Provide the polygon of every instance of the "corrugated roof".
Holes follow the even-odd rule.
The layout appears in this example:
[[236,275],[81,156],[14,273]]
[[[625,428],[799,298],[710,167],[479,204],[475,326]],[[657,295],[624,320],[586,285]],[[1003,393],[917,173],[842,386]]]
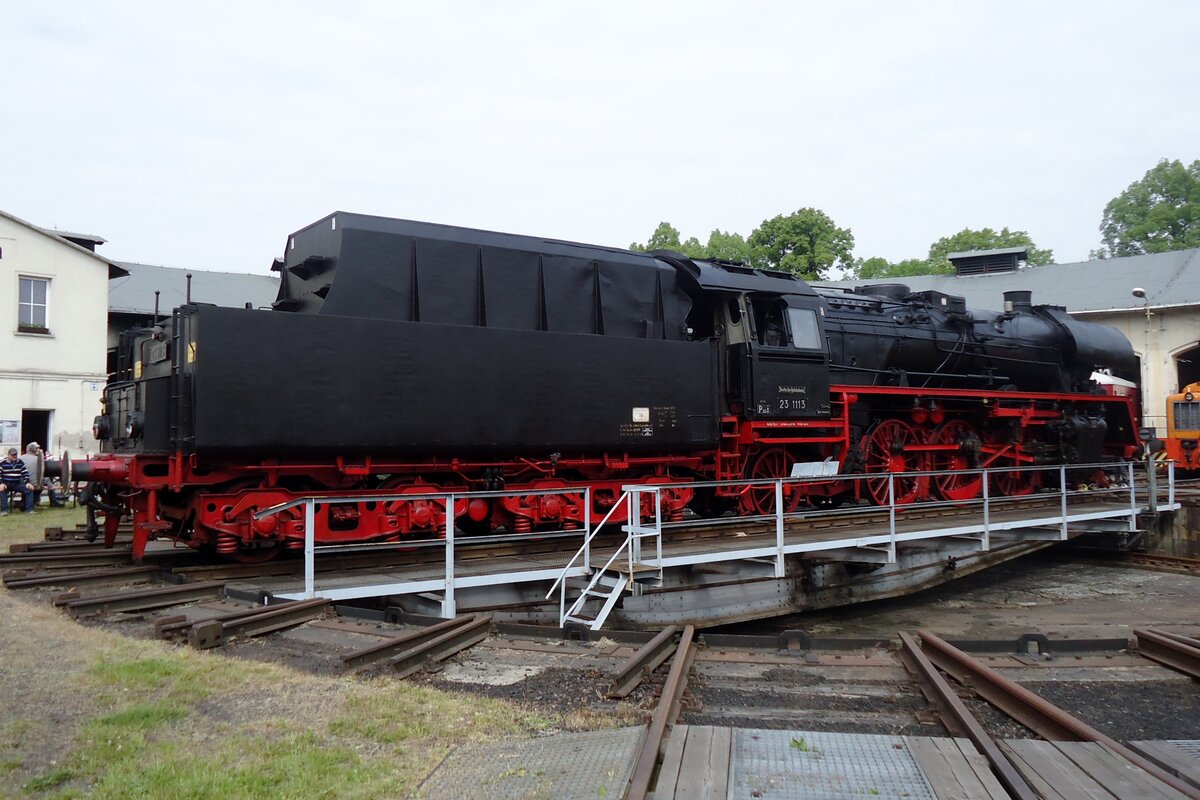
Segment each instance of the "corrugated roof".
[[[817,285],[851,288],[872,283],[902,283],[917,291],[933,290],[965,297],[968,307],[998,310],[1002,308],[1004,291],[1031,290],[1033,303],[1065,306],[1071,313],[1082,313],[1121,310],[1143,310],[1147,302],[1151,308],[1200,304],[1200,248],[1157,254],[1030,267],[1014,272],[966,276],[936,275],[830,282],[821,282]],[[1140,287],[1146,291],[1145,300],[1132,296],[1132,289]]]
[[218,272],[193,269],[183,269],[127,262],[118,262],[129,274],[125,277],[114,279],[109,282],[109,312],[152,314],[155,307],[155,291],[160,291],[159,306],[160,313],[165,314],[186,302],[187,274],[192,274],[191,298],[195,302],[208,303],[228,307],[239,307],[250,301],[255,307],[269,306],[277,297],[279,278],[272,275]]

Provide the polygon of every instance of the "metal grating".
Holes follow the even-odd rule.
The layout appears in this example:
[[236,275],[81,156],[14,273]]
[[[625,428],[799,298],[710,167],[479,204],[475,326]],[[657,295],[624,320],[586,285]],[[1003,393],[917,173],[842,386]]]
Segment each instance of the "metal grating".
[[1184,431],[1193,431],[1200,430],[1200,401],[1178,401],[1173,403],[1173,413],[1174,429]]
[[520,800],[530,798],[621,798],[630,776],[634,754],[643,737],[644,726],[612,730],[562,734],[534,739],[461,746],[451,753],[418,790],[415,796],[427,800]]
[[1194,758],[1200,760],[1200,740],[1168,740],[1168,742]]
[[936,800],[936,796],[902,737],[878,735],[736,729],[732,754],[728,798],[767,797],[777,800],[861,800],[866,797],[903,798],[910,800]]

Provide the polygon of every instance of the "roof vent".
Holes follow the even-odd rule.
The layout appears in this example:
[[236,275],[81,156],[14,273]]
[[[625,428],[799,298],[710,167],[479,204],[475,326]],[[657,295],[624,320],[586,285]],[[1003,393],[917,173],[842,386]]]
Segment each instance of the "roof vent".
[[1028,260],[1028,247],[1007,248],[950,253],[948,258],[955,268],[956,274],[961,276],[1013,272],[1017,271],[1019,262]]

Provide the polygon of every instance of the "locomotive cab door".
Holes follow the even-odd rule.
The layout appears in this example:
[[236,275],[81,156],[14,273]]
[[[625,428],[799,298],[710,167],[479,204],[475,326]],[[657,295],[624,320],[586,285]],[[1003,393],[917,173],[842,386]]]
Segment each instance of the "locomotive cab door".
[[830,414],[828,347],[824,329],[822,302],[818,297],[794,295],[753,295],[747,300],[752,334],[747,357],[742,363],[749,374],[743,374],[742,386],[750,389],[745,408],[746,416],[753,419],[794,419],[827,418]]

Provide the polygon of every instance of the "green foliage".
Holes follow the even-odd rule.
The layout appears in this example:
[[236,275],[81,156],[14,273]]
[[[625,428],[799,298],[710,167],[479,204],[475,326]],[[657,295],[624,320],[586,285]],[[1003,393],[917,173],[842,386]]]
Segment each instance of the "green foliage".
[[751,250],[753,265],[760,268],[791,272],[805,279],[816,279],[835,266],[850,269],[854,266],[851,255],[854,243],[853,233],[847,228],[838,228],[830,217],[818,209],[804,208],[787,215],[779,215],[762,223],[747,240]]
[[1102,257],[1130,256],[1200,247],[1200,159],[1185,167],[1180,160],[1169,161],[1162,159],[1139,180],[1135,182],[1105,206],[1101,227],[1103,249],[1092,254]]
[[689,258],[706,259],[718,258],[745,262],[749,261],[749,249],[741,234],[726,233],[716,229],[711,233],[707,244],[701,243],[697,237],[693,236],[681,241],[680,232],[668,222],[664,221],[659,224],[649,238],[646,244],[632,243],[628,248],[637,252],[647,252],[655,250],[667,250],[684,254]]
[[679,250],[690,258],[707,258],[707,251],[705,246],[701,244],[695,236],[689,238],[681,244]]
[[990,228],[984,228],[980,230],[965,229],[955,234],[941,238],[930,246],[928,260],[929,270],[925,273],[908,273],[912,274],[953,274],[953,268],[948,259],[949,253],[1017,247],[1028,247],[1027,265],[1036,266],[1053,263],[1053,250],[1038,248],[1026,231],[1013,231],[1005,227],[998,232]]
[[629,249],[639,252],[645,252],[662,249],[680,252],[682,248],[679,231],[667,221],[662,221],[654,230],[645,245],[634,243],[630,245]]
[[741,234],[724,232],[719,229],[714,229],[710,235],[706,247],[705,257],[712,259],[718,259],[748,263],[751,259],[751,253],[749,245]]
[[895,278],[932,274],[942,274],[948,271],[944,267],[932,267],[929,262],[924,259],[907,259],[894,263],[880,257],[857,260],[854,273],[855,278],[870,280]]

